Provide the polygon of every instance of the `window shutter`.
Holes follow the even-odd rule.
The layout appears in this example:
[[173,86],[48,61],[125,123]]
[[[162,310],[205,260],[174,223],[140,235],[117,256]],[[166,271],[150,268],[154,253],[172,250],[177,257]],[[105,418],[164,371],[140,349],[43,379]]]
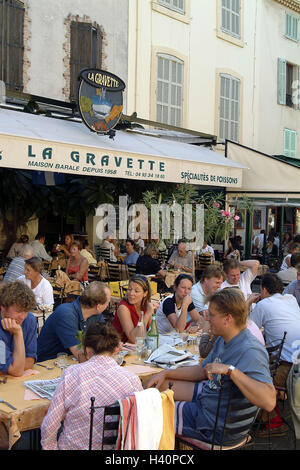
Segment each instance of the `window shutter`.
[[70,100],[76,100],[77,95],[78,81],[78,75],[81,69],[92,67],[93,58],[92,53],[92,25],[88,23],[76,22],[71,22],[71,46],[70,69]]
[[288,129],[284,129],[284,155],[291,158],[296,158],[297,146],[297,132],[293,130]]
[[277,100],[278,104],[286,105],[286,61],[283,59],[278,58],[278,71],[277,90],[277,95],[278,93]]
[[9,2],[6,0],[1,0],[0,5],[0,62],[1,66],[0,73],[0,79],[5,82],[7,89],[11,90],[22,91],[23,89],[23,50],[24,52],[23,41],[24,15],[24,8],[23,3],[16,0],[12,0]]
[[298,17],[289,13],[286,13],[286,29],[285,33],[286,37],[295,41],[298,41],[298,21],[299,23]]

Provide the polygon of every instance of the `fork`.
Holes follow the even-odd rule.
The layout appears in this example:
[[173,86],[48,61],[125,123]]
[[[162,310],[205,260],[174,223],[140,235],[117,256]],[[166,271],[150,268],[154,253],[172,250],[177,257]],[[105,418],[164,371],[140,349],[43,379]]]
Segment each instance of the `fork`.
[[16,410],[16,408],[9,403],[5,401],[0,397],[0,403],[6,404],[7,406],[14,410]]
[[48,370],[53,370],[54,368],[55,367],[51,367],[38,363],[35,364],[35,365],[43,367],[47,369]]

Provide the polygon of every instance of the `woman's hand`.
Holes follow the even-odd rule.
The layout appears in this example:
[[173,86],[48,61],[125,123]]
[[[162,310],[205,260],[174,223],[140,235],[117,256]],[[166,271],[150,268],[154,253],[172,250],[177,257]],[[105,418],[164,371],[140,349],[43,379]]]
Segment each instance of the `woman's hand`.
[[188,307],[192,302],[192,299],[190,295],[186,295],[183,299],[182,303],[182,307],[184,306]]

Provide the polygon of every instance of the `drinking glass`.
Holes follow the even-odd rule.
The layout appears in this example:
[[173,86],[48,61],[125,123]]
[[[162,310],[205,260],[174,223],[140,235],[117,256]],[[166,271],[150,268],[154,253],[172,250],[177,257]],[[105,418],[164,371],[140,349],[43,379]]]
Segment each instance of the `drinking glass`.
[[117,352],[119,353],[114,354],[113,358],[114,358],[118,365],[122,365],[122,364],[124,360],[124,356],[121,352]]
[[67,353],[58,353],[57,355],[57,359],[56,363],[59,368],[61,369],[65,369],[68,365],[67,357]]
[[142,363],[143,361],[143,355],[145,347],[145,338],[139,337],[137,337],[136,340],[135,345],[135,349],[137,361]]

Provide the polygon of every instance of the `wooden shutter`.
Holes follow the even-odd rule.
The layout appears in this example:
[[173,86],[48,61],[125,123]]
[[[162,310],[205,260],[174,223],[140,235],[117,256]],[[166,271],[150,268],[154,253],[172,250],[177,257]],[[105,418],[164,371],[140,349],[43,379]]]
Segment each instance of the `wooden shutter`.
[[92,66],[92,25],[88,23],[72,22],[71,25],[71,46],[70,69],[70,100],[75,101],[77,96],[78,80],[78,75],[81,70]]
[[294,41],[298,41],[298,17],[289,13],[286,13],[286,33],[285,33],[288,38],[294,40]]
[[277,99],[278,104],[286,105],[286,60],[279,58],[278,59],[278,68],[277,89]]
[[21,91],[23,90],[23,61],[24,49],[23,42],[24,20],[24,7],[22,2],[15,0],[0,0],[0,62],[1,66],[0,73],[0,79],[5,82],[7,89]]

